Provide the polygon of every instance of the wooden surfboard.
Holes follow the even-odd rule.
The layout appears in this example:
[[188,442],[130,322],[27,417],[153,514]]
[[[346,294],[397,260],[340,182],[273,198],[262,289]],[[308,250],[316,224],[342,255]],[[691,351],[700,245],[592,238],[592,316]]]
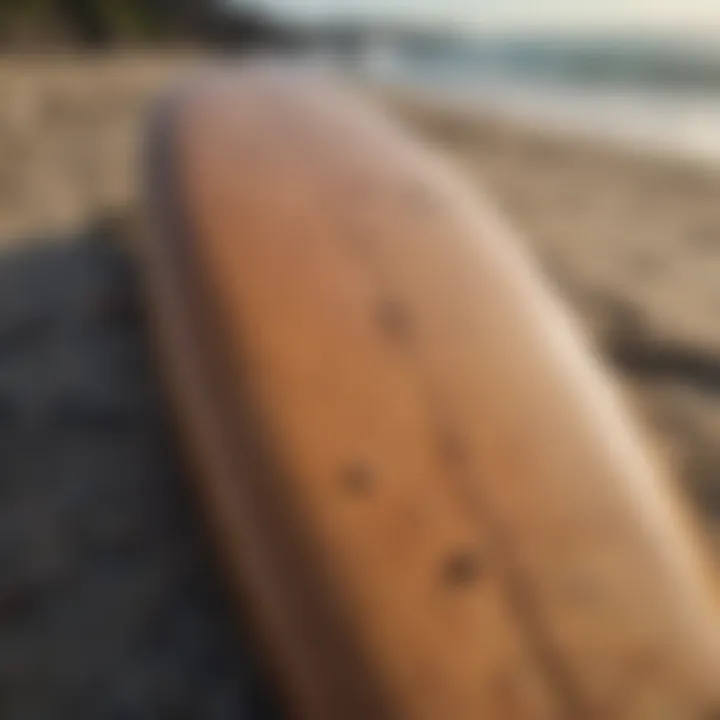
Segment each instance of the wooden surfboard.
[[146,147],[146,194],[149,222],[145,264],[163,365],[197,470],[197,489],[240,601],[249,610],[292,717],[312,719],[393,718],[419,720],[586,718],[709,720],[720,715],[720,642],[716,591],[687,515],[645,449],[612,386],[566,312],[490,204],[435,154],[381,113],[329,82],[260,64],[204,73],[159,104]]

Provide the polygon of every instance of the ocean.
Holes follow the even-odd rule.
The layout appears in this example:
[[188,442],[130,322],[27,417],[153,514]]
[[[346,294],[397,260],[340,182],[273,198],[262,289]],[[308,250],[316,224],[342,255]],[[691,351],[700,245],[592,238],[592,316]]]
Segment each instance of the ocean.
[[349,52],[335,53],[335,62],[342,62],[372,81],[414,89],[451,103],[481,109],[568,133],[606,138],[644,150],[688,157],[715,165],[720,164],[720,41],[700,37],[593,36],[582,37],[566,35],[464,37],[388,34]]

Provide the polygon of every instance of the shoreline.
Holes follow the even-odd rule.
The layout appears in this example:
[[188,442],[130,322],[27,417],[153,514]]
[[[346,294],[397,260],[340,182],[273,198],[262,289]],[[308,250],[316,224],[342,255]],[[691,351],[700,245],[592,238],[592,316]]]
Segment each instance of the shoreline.
[[[473,90],[471,84],[465,91],[433,89],[423,85],[405,86],[401,83],[379,82],[388,94],[412,96],[416,101],[430,106],[435,105],[455,114],[489,119],[542,134],[552,139],[601,146],[611,151],[652,157],[660,161],[678,163],[720,173],[720,145],[714,132],[709,139],[706,127],[704,144],[696,131],[673,135],[670,123],[663,125],[655,118],[663,112],[651,113],[643,107],[643,120],[638,122],[637,110],[641,107],[630,91],[624,98],[628,107],[624,107],[625,121],[619,121],[606,103],[617,102],[621,95],[601,99],[596,96],[574,97],[569,89],[558,87],[548,88],[556,95],[562,95],[553,102],[541,100],[543,93],[533,90],[537,96],[533,102],[515,88],[509,89],[506,98],[494,97],[481,87]],[[587,107],[593,101],[603,117],[596,117]],[[628,114],[630,109],[636,111],[632,123]],[[675,98],[675,110],[680,99]],[[720,114],[720,102],[716,109]]]

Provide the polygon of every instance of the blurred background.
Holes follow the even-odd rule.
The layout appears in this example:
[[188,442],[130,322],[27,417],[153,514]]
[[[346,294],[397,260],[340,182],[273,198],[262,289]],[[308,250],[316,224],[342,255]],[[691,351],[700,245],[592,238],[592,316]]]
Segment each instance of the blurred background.
[[[713,0],[327,0],[0,0],[0,347],[0,419],[7,431],[0,443],[0,518],[9,529],[0,542],[22,558],[15,575],[0,572],[0,631],[28,610],[19,587],[56,593],[57,582],[82,568],[86,578],[108,566],[105,555],[89,560],[66,537],[85,522],[80,500],[97,491],[98,468],[116,467],[115,492],[126,500],[125,520],[106,540],[124,559],[140,557],[127,538],[149,531],[159,503],[153,492],[173,493],[173,451],[155,437],[163,432],[162,412],[150,400],[155,385],[142,331],[143,308],[135,293],[133,268],[88,248],[124,245],[137,199],[137,148],[149,103],[165,86],[208,59],[261,52],[286,55],[319,71],[342,73],[443,150],[500,205],[585,324],[648,429],[648,433],[700,513],[711,544],[720,549],[720,4]],[[170,520],[157,561],[163,569],[201,550],[179,548],[187,520],[180,501]],[[15,675],[47,689],[47,664],[39,681],[25,665],[3,665],[3,658],[29,645],[26,632],[9,653],[0,638],[0,717],[46,717],[42,714],[2,714],[3,690]],[[97,431],[91,462],[86,449],[70,458],[58,438],[71,427],[81,437]],[[158,683],[145,679],[115,693],[146,708]],[[200,625],[215,613],[211,601],[200,600],[176,623]],[[56,470],[85,481],[75,500],[57,494]],[[177,607],[174,575],[157,592],[159,607]],[[181,717],[154,705],[149,716],[128,710],[122,717]],[[84,591],[109,612],[103,584]],[[41,447],[52,447],[45,465],[28,464]],[[122,452],[108,441],[122,430],[129,444]],[[53,673],[57,698],[78,679],[60,682]],[[141,627],[146,610],[118,622]],[[192,659],[205,629],[184,646]],[[197,717],[223,717],[199,702]],[[208,582],[200,570],[187,581],[194,587]],[[148,490],[159,474],[169,478],[159,491]],[[96,514],[111,502],[105,496],[93,500]],[[135,597],[124,606],[145,607],[152,601]],[[169,672],[179,687],[188,668]],[[46,524],[37,524],[39,502],[44,502]],[[145,477],[147,483],[127,483],[127,476]]]

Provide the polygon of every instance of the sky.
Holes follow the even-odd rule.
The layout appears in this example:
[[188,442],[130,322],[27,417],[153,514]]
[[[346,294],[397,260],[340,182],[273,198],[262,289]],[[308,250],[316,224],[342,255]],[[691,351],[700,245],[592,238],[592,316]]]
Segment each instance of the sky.
[[253,0],[258,4],[302,17],[348,14],[363,17],[384,17],[393,16],[415,20],[459,24],[481,28],[486,27],[514,28],[523,27],[562,27],[579,28],[606,27],[655,28],[661,30],[693,29],[720,34],[720,0]]

